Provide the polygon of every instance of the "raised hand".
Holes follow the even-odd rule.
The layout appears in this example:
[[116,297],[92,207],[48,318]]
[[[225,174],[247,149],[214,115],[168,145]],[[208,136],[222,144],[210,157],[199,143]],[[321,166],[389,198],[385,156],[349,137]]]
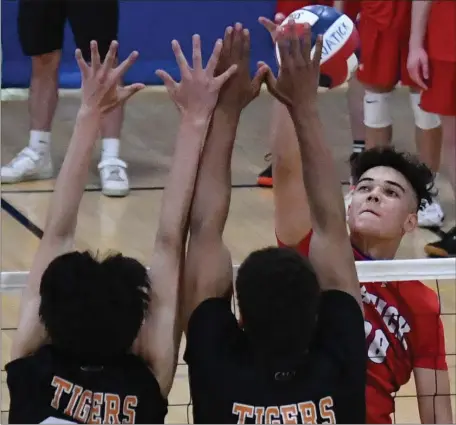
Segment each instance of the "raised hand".
[[122,77],[136,60],[138,56],[138,52],[134,51],[121,64],[114,68],[117,55],[118,45],[118,41],[112,41],[108,52],[103,63],[101,63],[98,47],[96,41],[91,41],[90,45],[91,49],[91,63],[87,64],[83,57],[80,49],[76,49],[75,55],[81,74],[82,81],[81,90],[81,106],[86,108],[95,109],[102,113],[106,113],[112,110],[122,103],[126,101],[132,96],[140,90],[144,88],[144,85],[139,83],[123,87],[118,86]]
[[260,66],[256,74],[252,80],[250,76],[250,34],[248,29],[243,29],[242,24],[238,23],[233,27],[227,27],[225,33],[221,55],[216,70],[216,75],[222,75],[233,65],[237,65],[237,71],[233,77],[229,79],[222,89],[219,96],[219,105],[225,107],[232,109],[233,111],[240,112],[255,98],[259,95],[261,86],[268,70],[268,66]]
[[202,68],[201,41],[199,35],[194,35],[192,39],[193,43],[193,52],[192,57],[193,67],[190,67],[185,57],[179,44],[176,40],[172,40],[172,46],[181,75],[181,82],[177,83],[168,73],[163,70],[157,70],[156,75],[160,77],[163,81],[171,98],[174,102],[181,113],[190,113],[206,117],[211,114],[218,100],[219,92],[221,88],[237,70],[237,65],[233,64],[220,75],[215,76],[215,70],[218,63],[222,48],[222,40],[217,40],[211,56],[207,64],[206,68]]
[[258,19],[259,23],[265,27],[269,32],[274,43],[276,42],[277,38],[278,29],[281,23],[285,20],[285,16],[281,13],[277,13],[274,18],[274,22],[269,19],[265,17],[261,17]]
[[301,38],[297,34],[296,26],[293,20],[290,20],[290,31],[285,32],[281,31],[277,32],[277,39],[281,60],[281,65],[277,80],[269,68],[266,79],[267,86],[270,93],[289,108],[294,108],[304,103],[312,103],[316,102],[319,82],[320,64],[322,51],[323,39],[321,35],[316,38],[315,49],[312,58],[311,35],[311,26],[305,23]]

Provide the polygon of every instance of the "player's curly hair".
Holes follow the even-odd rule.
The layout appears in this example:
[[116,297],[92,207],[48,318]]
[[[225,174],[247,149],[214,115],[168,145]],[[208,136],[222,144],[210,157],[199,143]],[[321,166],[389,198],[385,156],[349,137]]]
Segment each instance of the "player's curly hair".
[[110,254],[100,260],[89,252],[71,252],[57,257],[49,264],[42,277],[40,289],[41,301],[39,311],[40,318],[50,337],[52,345],[79,360],[91,362],[106,361],[117,356],[125,354],[130,350],[144,320],[148,308],[150,282],[146,268],[136,260],[119,254]]
[[425,201],[431,202],[432,197],[436,196],[437,192],[435,188],[435,176],[428,166],[420,161],[417,156],[406,152],[400,152],[391,147],[375,147],[367,150],[351,158],[350,164],[351,168],[351,173],[355,185],[365,172],[372,168],[380,166],[390,167],[401,173],[408,181],[411,185],[416,195],[418,202],[418,209],[422,206]]
[[283,362],[300,363],[304,357],[313,336],[316,324],[320,293],[320,289],[316,275],[308,259],[302,256],[294,250],[288,248],[268,247],[251,253],[239,267],[237,278],[235,283],[240,313],[244,330],[256,354],[270,366],[279,361],[283,366]]

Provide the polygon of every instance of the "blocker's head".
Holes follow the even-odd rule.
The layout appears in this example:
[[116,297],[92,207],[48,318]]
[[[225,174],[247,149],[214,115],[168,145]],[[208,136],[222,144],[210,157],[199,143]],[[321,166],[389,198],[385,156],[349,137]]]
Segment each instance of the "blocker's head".
[[430,202],[434,194],[434,176],[431,170],[414,156],[408,153],[398,152],[392,148],[374,148],[361,153],[352,164],[352,172],[356,185],[348,211],[348,223],[351,232],[362,236],[371,237],[387,240],[400,239],[406,233],[413,231],[417,225],[417,213],[419,209],[426,201]]
[[39,314],[53,345],[74,357],[87,361],[103,361],[126,353],[130,350],[144,320],[149,302],[149,288],[150,284],[146,268],[136,260],[119,254],[113,254],[99,260],[86,251],[67,253],[56,258],[49,264],[42,277],[40,290],[41,300]]
[[269,247],[251,253],[240,266],[236,281],[236,289],[239,307],[244,329],[254,349],[264,357],[271,360],[290,357],[293,353],[300,354],[306,351],[311,341],[315,328],[320,294],[320,290],[316,275],[309,261],[294,250],[286,248]]

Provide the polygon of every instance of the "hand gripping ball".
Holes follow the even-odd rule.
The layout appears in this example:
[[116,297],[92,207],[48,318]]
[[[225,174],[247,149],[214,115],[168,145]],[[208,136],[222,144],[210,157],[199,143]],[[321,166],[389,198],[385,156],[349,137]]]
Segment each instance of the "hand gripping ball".
[[[318,35],[323,34],[323,47],[322,56],[320,64],[320,87],[334,88],[348,81],[356,70],[358,66],[357,52],[359,48],[359,35],[354,23],[348,16],[338,11],[333,7],[318,5],[313,5],[304,7],[291,13],[280,25],[281,30],[286,30],[290,19],[294,19],[299,35],[299,30],[306,23],[311,26],[312,42],[312,56],[315,50],[315,43]],[[280,66],[280,56],[278,46],[276,43],[276,57]]]

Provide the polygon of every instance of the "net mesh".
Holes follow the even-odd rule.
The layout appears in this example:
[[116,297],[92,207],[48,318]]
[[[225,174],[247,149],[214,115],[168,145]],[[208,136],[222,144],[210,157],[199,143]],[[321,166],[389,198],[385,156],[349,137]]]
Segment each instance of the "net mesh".
[[[391,288],[397,298],[401,298],[401,305],[409,305],[412,301],[406,297],[405,285],[410,285],[409,281],[420,280],[434,291],[438,300],[438,310],[434,316],[427,316],[422,318],[427,323],[426,332],[432,332],[433,344],[439,344],[444,337],[444,343],[451,388],[449,394],[452,404],[453,424],[456,420],[456,272],[456,260],[397,260],[391,261],[357,263],[358,275],[363,288],[365,281]],[[169,411],[166,423],[193,423],[192,410],[192,402],[188,385],[188,367],[182,359],[186,341],[182,341],[175,379],[169,398]],[[395,410],[391,418],[393,423],[420,423],[420,417],[413,373],[409,381],[393,394]],[[26,273],[2,273],[1,289],[2,295],[2,307],[13,316],[16,309],[10,306],[19,304],[20,289],[24,286]],[[400,312],[393,310],[383,315],[385,320],[396,328],[392,333],[400,341],[404,340],[404,323],[401,323]],[[9,402],[5,380],[4,366],[9,357],[3,350],[2,377],[2,423],[6,423]],[[2,312],[2,341],[10,339],[15,329],[15,317],[7,317]],[[371,361],[377,359],[376,353],[381,357],[388,339],[384,342],[378,337],[370,353]],[[425,395],[435,403],[437,398],[435,391]],[[233,312],[238,316],[238,309],[233,296],[232,305]],[[444,335],[438,332],[439,320],[443,324]],[[364,306],[370,299],[364,292],[363,297]],[[409,361],[413,358],[413,349],[412,348]],[[419,312],[419,305],[414,308]],[[435,358],[436,365],[440,360]],[[238,268],[234,267],[234,275]]]

